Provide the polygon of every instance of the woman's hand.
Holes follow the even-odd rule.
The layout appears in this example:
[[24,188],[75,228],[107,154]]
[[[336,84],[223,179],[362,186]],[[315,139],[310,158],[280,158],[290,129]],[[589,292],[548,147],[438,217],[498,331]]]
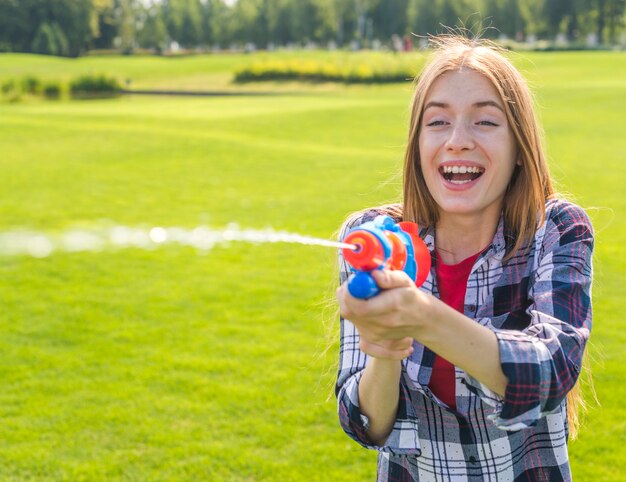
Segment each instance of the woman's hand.
[[419,291],[412,280],[402,271],[376,270],[371,274],[382,291],[376,296],[367,300],[363,300],[352,297],[348,292],[346,282],[336,291],[342,316],[350,321],[357,327],[360,337],[360,347],[363,352],[373,357],[377,358],[401,360],[412,353],[412,343],[419,333],[424,324],[424,313],[430,302],[427,295]]
[[350,295],[345,284],[338,289],[337,295],[342,316],[352,322],[359,332],[362,351],[374,358],[394,360],[402,360],[411,354],[410,342],[414,339],[453,364],[464,370],[496,393],[504,395],[508,381],[501,368],[498,341],[494,332],[453,309],[431,295],[418,290],[411,279],[402,271],[375,270],[372,274],[378,286],[382,289],[381,293],[367,300],[356,299]]

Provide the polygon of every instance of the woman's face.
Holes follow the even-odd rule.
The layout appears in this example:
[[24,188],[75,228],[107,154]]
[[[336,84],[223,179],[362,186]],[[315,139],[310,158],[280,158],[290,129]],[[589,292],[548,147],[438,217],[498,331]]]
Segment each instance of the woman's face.
[[495,88],[487,78],[473,70],[465,69],[445,73],[434,82],[426,96],[419,137],[420,164],[427,187],[439,207],[440,218],[450,215],[486,215],[497,218],[500,213],[505,193],[516,164],[517,150],[515,141],[504,111],[504,106]]

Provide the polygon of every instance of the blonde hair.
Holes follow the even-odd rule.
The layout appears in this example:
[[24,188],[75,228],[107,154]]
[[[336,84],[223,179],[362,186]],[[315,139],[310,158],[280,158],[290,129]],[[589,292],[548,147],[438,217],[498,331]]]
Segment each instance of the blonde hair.
[[[476,40],[456,35],[446,35],[430,38],[436,49],[435,54],[416,80],[414,96],[412,100],[409,135],[404,164],[404,180],[403,219],[428,226],[435,226],[439,217],[438,208],[426,185],[420,165],[419,140],[423,111],[426,98],[433,83],[446,72],[470,69],[486,77],[493,85],[501,98],[509,125],[516,143],[518,154],[518,162],[504,198],[503,213],[505,230],[512,235],[514,242],[507,250],[505,260],[524,247],[530,246],[538,226],[545,221],[545,202],[555,194],[542,142],[540,129],[533,105],[533,98],[526,82],[520,73],[502,53],[502,49],[488,41],[480,39]],[[575,439],[579,426],[579,408],[585,408],[579,381],[575,385],[568,393],[567,400],[568,423],[571,437]]]
[[525,81],[517,69],[500,52],[498,47],[483,40],[471,40],[458,36],[442,36],[431,39],[438,48],[435,56],[418,77],[412,102],[409,136],[404,165],[404,219],[428,225],[436,225],[439,215],[437,205],[427,188],[420,167],[419,140],[423,109],[426,97],[434,81],[446,72],[470,69],[485,76],[495,87],[503,103],[507,119],[517,145],[519,164],[514,172],[504,199],[504,225],[515,237],[515,243],[509,251],[509,255],[531,241],[537,228],[537,214],[543,219],[546,200],[555,194],[541,140],[541,136],[533,105],[532,96]]

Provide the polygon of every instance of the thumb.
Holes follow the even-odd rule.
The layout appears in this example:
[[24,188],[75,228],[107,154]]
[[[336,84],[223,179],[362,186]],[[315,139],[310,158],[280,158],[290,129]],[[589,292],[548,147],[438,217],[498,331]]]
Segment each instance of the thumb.
[[387,289],[403,287],[409,287],[414,285],[414,281],[403,271],[399,270],[374,270],[371,274],[379,287],[382,289]]

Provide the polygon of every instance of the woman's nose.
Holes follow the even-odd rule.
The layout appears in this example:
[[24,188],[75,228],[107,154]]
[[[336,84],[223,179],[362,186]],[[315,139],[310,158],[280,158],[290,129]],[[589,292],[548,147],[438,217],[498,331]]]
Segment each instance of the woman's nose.
[[469,127],[462,123],[456,123],[449,132],[449,136],[446,142],[446,149],[452,151],[472,150],[474,146],[474,140]]

